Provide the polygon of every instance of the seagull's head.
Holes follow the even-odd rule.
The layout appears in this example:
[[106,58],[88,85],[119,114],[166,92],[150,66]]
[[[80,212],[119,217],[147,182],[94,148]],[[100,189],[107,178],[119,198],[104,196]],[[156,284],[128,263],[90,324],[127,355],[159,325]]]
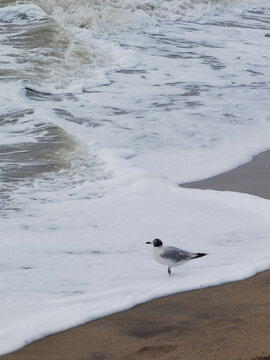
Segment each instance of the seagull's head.
[[163,245],[162,241],[159,239],[155,239],[151,242],[146,242],[146,244],[151,244],[155,247],[159,247]]

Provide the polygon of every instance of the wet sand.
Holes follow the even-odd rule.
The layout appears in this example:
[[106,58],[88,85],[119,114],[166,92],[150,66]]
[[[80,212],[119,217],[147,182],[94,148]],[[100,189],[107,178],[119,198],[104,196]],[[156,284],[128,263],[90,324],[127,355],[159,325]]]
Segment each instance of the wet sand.
[[[249,279],[209,288],[182,293],[157,299],[137,306],[129,310],[112,315],[46,338],[31,344],[13,353],[0,357],[1,360],[131,360],[141,359],[202,360],[270,360],[270,269]],[[256,157],[249,163],[227,173],[204,181],[183,185],[187,187],[193,187],[205,189],[226,190],[244,192],[270,199],[270,152],[266,152]]]
[[251,194],[265,198],[270,200],[270,151],[266,151],[254,157],[252,161],[243,165],[242,165],[235,169],[227,172],[221,175],[215,176],[205,180],[180,185],[183,187],[187,188],[208,189],[224,191],[233,191]]

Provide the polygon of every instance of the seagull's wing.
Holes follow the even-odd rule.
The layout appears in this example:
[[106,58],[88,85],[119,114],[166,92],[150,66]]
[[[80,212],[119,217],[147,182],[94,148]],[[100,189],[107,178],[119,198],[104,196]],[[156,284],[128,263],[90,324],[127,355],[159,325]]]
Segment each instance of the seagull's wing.
[[160,256],[161,257],[165,259],[169,259],[175,262],[185,261],[191,259],[192,257],[192,253],[189,252],[175,247],[165,246]]

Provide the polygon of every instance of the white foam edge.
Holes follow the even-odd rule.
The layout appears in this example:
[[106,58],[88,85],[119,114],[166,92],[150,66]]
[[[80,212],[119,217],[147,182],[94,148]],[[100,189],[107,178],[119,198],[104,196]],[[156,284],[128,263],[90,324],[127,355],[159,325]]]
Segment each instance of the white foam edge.
[[[0,8],[0,20],[6,22],[19,23],[31,21],[38,21],[42,19],[47,17],[46,13],[38,6],[33,4],[29,4],[25,3],[27,4],[22,4],[10,5],[6,7],[2,8]],[[26,15],[26,17],[25,18],[21,15]]]

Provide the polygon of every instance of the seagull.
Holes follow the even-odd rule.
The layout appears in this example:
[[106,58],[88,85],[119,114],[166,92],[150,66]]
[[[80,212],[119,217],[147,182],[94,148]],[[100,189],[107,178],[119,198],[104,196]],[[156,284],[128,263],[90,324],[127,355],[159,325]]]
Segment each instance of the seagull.
[[168,273],[171,274],[171,268],[174,267],[181,265],[188,261],[192,259],[198,258],[207,255],[206,253],[196,253],[180,249],[180,248],[169,246],[163,246],[163,242],[159,239],[155,239],[151,242],[146,242],[146,244],[152,244],[153,246],[153,256],[156,261],[164,265],[168,265]]

